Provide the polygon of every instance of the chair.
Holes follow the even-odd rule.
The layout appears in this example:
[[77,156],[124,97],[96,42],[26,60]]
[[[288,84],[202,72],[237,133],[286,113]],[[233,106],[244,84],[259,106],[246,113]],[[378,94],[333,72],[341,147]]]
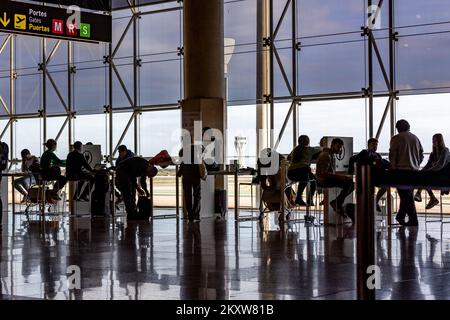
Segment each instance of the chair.
[[[295,181],[293,182],[298,183],[297,186],[301,184],[305,184],[306,186],[305,190],[307,202],[306,200],[306,208],[304,217],[305,223],[314,223],[314,222],[316,218],[315,217],[311,215],[311,206],[308,200],[309,200],[311,191],[311,183],[315,181],[314,179],[310,179],[306,181]],[[295,204],[296,207],[298,207],[298,204]],[[297,192],[298,194],[298,190],[297,188]]]

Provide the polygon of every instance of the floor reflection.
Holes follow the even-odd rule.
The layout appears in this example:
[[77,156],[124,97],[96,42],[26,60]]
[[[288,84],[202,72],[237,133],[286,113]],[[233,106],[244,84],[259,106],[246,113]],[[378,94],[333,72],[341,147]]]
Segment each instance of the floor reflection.
[[[234,222],[231,216],[228,220],[205,219],[196,224],[170,219],[160,219],[145,223],[127,223],[119,219],[113,223],[108,219],[70,218],[56,219],[45,223],[29,222],[18,215],[13,223],[3,227],[0,238],[0,298],[5,299],[37,298],[42,299],[290,299],[356,299],[355,229],[350,226],[306,226],[302,223],[279,224],[275,216],[270,216],[262,223],[255,221]],[[382,288],[376,292],[379,299],[446,299],[450,297],[450,272],[450,225],[437,223],[424,224],[423,219],[419,228],[378,229],[376,242],[377,260],[382,272]],[[72,265],[79,266],[81,271],[81,290],[69,289],[67,268]]]

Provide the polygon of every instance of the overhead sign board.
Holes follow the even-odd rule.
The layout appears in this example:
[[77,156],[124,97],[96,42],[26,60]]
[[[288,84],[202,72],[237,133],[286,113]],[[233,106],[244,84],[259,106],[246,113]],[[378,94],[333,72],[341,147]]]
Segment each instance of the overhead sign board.
[[111,1],[109,0],[47,0],[43,1],[39,0],[32,0],[30,1],[52,3],[60,5],[67,6],[76,5],[82,8],[91,9],[89,10],[106,11],[111,11]]
[[12,1],[4,1],[0,0],[0,31],[25,34],[45,37],[60,38],[77,41],[92,42],[111,42],[112,36],[112,19],[110,15],[98,14],[87,12],[82,12],[79,7],[73,6],[64,9],[52,7],[36,5]]

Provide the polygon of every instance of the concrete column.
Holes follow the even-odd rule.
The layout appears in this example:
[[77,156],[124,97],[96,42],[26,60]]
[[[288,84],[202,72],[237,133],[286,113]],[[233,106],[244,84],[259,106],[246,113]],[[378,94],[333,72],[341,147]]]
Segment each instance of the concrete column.
[[[270,118],[270,104],[264,103],[265,95],[270,94],[270,48],[264,46],[263,38],[270,38],[270,0],[257,0],[257,37],[256,41],[257,45],[257,80],[256,95],[258,102],[256,106],[256,130],[257,135],[256,152],[257,158],[262,150],[269,147],[270,127],[269,116]],[[256,206],[259,207],[260,189],[256,187]]]
[[[220,130],[224,136],[223,143],[218,151],[225,156],[226,134],[226,108],[224,62],[224,0],[184,0],[183,4],[184,10],[184,99],[182,103],[182,128],[190,131],[192,139],[197,141],[201,140],[201,128],[194,133],[194,121],[202,121],[202,126]],[[202,216],[204,211],[203,200],[207,201],[214,197],[214,188],[225,188],[225,180],[221,177],[214,180],[210,191],[211,181],[208,181],[207,199],[203,199],[205,195],[202,191]],[[212,212],[204,212],[210,214]]]
[[264,95],[270,94],[270,52],[269,47],[264,46],[263,39],[270,37],[270,0],[258,0],[257,6],[257,37],[256,41],[257,45],[257,99],[261,102],[257,104],[256,111],[257,141],[257,156],[265,148],[269,147],[269,104],[263,102],[265,99]]

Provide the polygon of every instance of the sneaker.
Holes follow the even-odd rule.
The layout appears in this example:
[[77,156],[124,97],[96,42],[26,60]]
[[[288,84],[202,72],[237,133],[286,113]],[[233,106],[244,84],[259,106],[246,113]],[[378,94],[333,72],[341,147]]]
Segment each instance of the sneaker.
[[399,218],[398,214],[395,218],[396,221],[402,226],[406,225],[405,224],[405,220],[400,218]]
[[433,197],[431,197],[426,207],[427,210],[429,210],[433,208],[435,206],[439,204],[439,200],[437,198]]
[[417,202],[422,202],[421,194],[420,193],[416,193],[414,197],[414,200]]

